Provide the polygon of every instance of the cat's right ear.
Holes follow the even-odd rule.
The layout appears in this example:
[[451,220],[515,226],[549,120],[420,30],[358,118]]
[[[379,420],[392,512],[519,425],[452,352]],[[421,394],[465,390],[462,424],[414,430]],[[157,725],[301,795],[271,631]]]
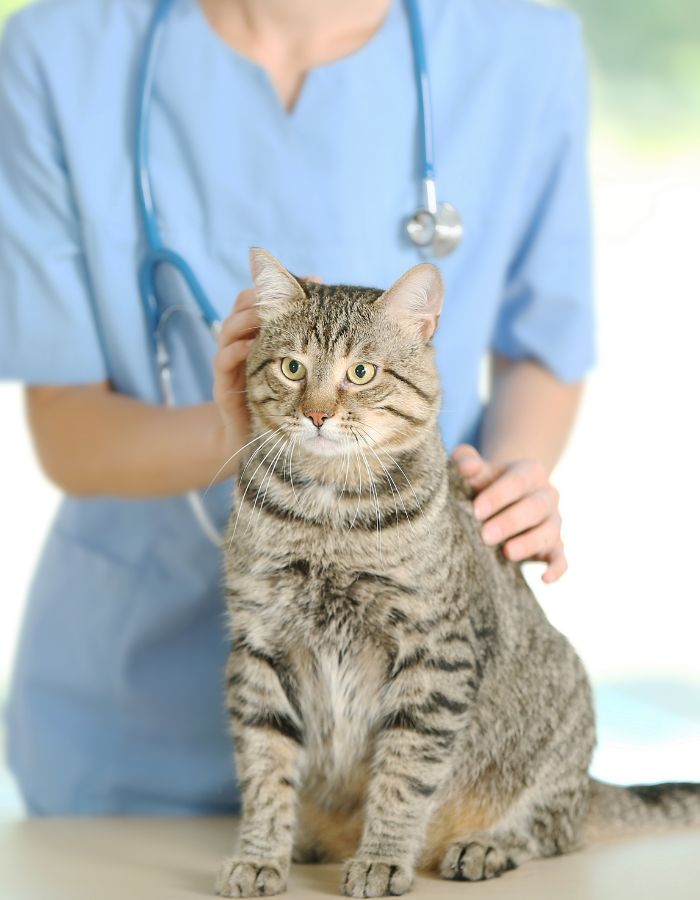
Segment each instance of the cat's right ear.
[[259,247],[252,247],[249,255],[251,272],[256,292],[256,304],[263,322],[270,321],[285,311],[290,303],[297,300],[304,299],[305,295],[303,289],[295,277],[269,252]]
[[439,270],[431,263],[421,263],[408,271],[380,296],[377,302],[382,304],[388,313],[413,334],[427,342],[436,330],[443,303],[444,289],[443,283]]

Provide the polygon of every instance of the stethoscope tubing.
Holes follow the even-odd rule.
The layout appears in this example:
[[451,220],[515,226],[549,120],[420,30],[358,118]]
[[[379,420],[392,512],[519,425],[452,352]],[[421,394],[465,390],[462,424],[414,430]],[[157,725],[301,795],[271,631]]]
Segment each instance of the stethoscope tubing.
[[436,181],[435,167],[431,93],[422,23],[417,0],[405,0],[409,16],[409,25],[413,50],[413,61],[417,95],[420,143],[420,171],[422,180]]
[[149,249],[153,251],[161,246],[161,237],[156,217],[149,163],[149,129],[151,105],[156,67],[166,19],[172,6],[173,0],[160,0],[149,24],[137,78],[138,89],[136,103],[134,145],[134,168],[136,183],[136,193],[140,215]]

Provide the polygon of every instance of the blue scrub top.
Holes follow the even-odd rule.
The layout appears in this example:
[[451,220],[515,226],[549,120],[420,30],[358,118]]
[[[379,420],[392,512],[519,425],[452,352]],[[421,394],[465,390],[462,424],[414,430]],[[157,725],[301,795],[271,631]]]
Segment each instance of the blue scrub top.
[[[67,498],[63,501],[46,543],[27,604],[6,715],[9,759],[30,809],[38,813],[215,812],[235,810],[237,799],[223,697],[223,668],[227,651],[220,555],[201,533],[183,499]],[[210,27],[196,0],[176,0],[165,31],[155,84],[150,143],[154,193],[165,240],[188,258],[222,317],[249,281],[248,247],[267,247],[294,272],[319,274],[325,281],[386,286],[421,258],[402,233],[403,219],[419,205],[417,113],[411,45],[404,6],[395,0],[378,32],[358,52],[310,71],[292,113],[285,112],[265,71],[227,46]],[[440,262],[447,297],[435,344],[444,387],[443,434],[447,445],[478,440],[480,364],[488,352],[539,360],[565,382],[579,380],[594,360],[586,158],[586,75],[579,26],[571,14],[518,0],[423,0],[421,7],[431,74],[440,198],[456,204],[464,219],[465,237],[458,251]],[[0,376],[37,384],[73,384],[108,379],[118,391],[150,401],[159,399],[135,279],[143,244],[136,213],[132,164],[135,74],[154,0],[51,0],[18,12],[6,25],[0,58]],[[182,402],[211,398],[211,348],[205,334],[185,342],[183,316],[174,328],[176,388]],[[228,486],[213,491],[208,500],[220,525],[227,519]],[[171,278],[168,297],[177,304],[182,286]]]

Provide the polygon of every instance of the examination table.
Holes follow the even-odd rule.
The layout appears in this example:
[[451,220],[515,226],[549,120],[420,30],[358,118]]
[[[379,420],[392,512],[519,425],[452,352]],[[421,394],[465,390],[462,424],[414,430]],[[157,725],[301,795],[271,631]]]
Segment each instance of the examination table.
[[[221,858],[231,850],[237,821],[224,818],[121,818],[28,819],[0,821],[0,900],[174,900],[212,897],[215,875]],[[700,900],[700,829],[659,836],[634,838],[596,844],[572,855],[529,863],[495,881],[474,884],[447,882],[431,877],[419,877],[411,897],[420,900],[620,900]],[[292,867],[288,900],[309,900],[339,896],[340,866],[297,866]]]

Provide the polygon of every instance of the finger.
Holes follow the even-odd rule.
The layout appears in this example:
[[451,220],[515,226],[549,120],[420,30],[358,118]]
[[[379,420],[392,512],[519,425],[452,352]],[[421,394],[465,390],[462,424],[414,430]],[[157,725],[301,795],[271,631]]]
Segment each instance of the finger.
[[500,543],[514,536],[535,528],[549,518],[556,511],[556,505],[552,493],[547,488],[536,491],[518,500],[503,511],[487,520],[482,529],[482,536],[485,542],[492,545]]
[[482,470],[485,463],[476,449],[470,445],[464,444],[458,446],[453,452],[452,457],[457,464],[459,470],[462,475],[471,481]]
[[232,308],[232,312],[238,311],[252,307],[257,303],[257,293],[255,287],[250,286],[239,292]]
[[503,473],[504,469],[500,466],[496,466],[486,460],[482,460],[482,465],[478,472],[469,477],[469,482],[476,492],[479,493],[483,491],[495,482]]
[[537,526],[507,541],[503,548],[504,553],[509,560],[516,561],[538,558],[548,561],[549,555],[561,546],[561,520],[558,514],[551,516]]
[[455,459],[458,463],[464,459],[471,459],[475,458],[482,459],[478,451],[473,445],[467,444],[459,444],[454,450],[452,454],[453,459]]
[[568,568],[568,562],[566,558],[562,547],[560,551],[554,554],[551,559],[549,565],[542,576],[542,581],[548,584],[550,584],[561,578]]
[[218,346],[222,348],[246,335],[248,335],[260,327],[260,321],[257,309],[253,308],[246,308],[246,309],[234,312],[223,322],[218,339]]
[[230,374],[246,359],[254,339],[247,339],[245,340],[238,340],[218,350],[214,357],[213,364],[216,374],[220,377],[224,377]]
[[522,461],[511,465],[500,473],[479,495],[474,502],[474,512],[477,518],[483,521],[537,489],[548,484],[548,478],[545,468],[538,463],[531,461]]
[[484,459],[472,445],[464,444],[457,447],[453,453],[453,457],[457,462],[461,474],[467,479],[474,490],[480,491],[492,483],[501,472],[501,468],[493,465]]
[[300,276],[300,279],[304,281],[309,281],[318,284],[322,284],[323,280],[320,276],[316,275],[307,275],[303,276]]

